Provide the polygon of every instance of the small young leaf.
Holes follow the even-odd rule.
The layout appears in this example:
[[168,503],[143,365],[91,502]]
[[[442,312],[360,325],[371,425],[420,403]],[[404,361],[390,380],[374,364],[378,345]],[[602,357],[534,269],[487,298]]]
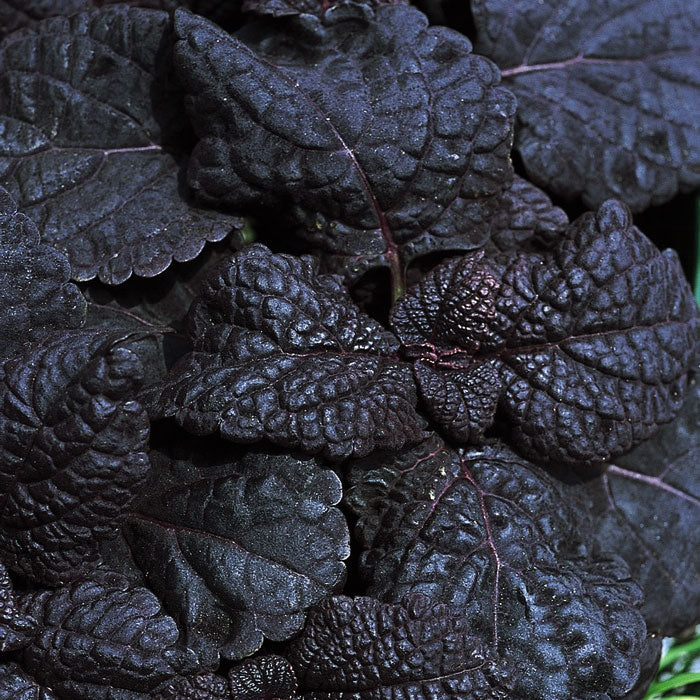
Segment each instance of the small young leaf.
[[498,410],[508,421],[505,428],[518,449],[534,460],[589,468],[625,451],[651,435],[680,411],[700,329],[698,309],[674,251],[660,251],[633,226],[627,208],[612,200],[572,223],[556,245],[546,252],[510,250],[490,257],[482,252],[444,262],[399,301],[391,320],[408,356],[414,358],[414,373],[431,418],[455,440],[478,443]]

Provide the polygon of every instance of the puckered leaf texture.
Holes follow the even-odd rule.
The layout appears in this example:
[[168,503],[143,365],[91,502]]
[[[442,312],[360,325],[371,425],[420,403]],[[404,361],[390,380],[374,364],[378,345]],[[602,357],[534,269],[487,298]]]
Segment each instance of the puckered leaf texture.
[[515,104],[512,95],[498,86],[499,74],[493,63],[472,54],[468,39],[446,28],[428,28],[426,18],[414,8],[398,5],[371,6],[348,3],[331,9],[320,18],[306,14],[282,23],[275,32],[252,25],[234,38],[204,20],[182,11],[175,13],[175,66],[188,94],[186,104],[199,139],[189,166],[189,182],[204,202],[256,208],[284,205],[290,207],[306,238],[325,251],[347,256],[347,271],[353,275],[375,265],[389,265],[397,288],[404,263],[421,253],[447,248],[462,250],[478,247],[488,238],[491,217],[513,175],[509,157]]
[[36,621],[29,616],[22,614],[18,609],[13,588],[6,568],[0,563],[0,652],[3,653],[20,649],[28,644],[34,636],[36,628]]
[[40,243],[40,233],[30,219],[18,212],[14,201],[5,190],[0,187],[0,310],[0,359],[7,358],[18,350],[31,338],[51,329],[73,329],[82,326],[86,313],[86,303],[79,289],[70,282],[70,266],[65,255],[49,246]]
[[43,241],[68,254],[74,279],[85,280],[98,276],[102,281],[116,285],[133,275],[152,277],[167,268],[173,260],[186,261],[196,257],[206,241],[221,240],[241,220],[218,212],[192,207],[183,193],[178,170],[189,146],[188,127],[181,103],[181,93],[172,75],[169,46],[170,18],[166,12],[122,6],[46,20],[29,29],[9,35],[0,44],[0,185],[6,187],[17,201],[20,209],[41,226]]
[[623,695],[636,684],[647,643],[646,627],[638,608],[642,596],[622,560],[592,559],[580,538],[587,535],[580,505],[570,499],[560,483],[498,442],[472,451],[453,450],[435,436],[419,446],[389,459],[384,454],[359,463],[353,477],[356,485],[349,495],[349,504],[358,517],[358,534],[364,549],[360,564],[370,585],[368,593],[385,602],[398,603],[408,594],[421,593],[443,602],[469,621],[470,631],[482,639],[510,670],[515,685],[508,700],[605,700]]
[[103,574],[99,581],[86,580],[76,582],[65,588],[23,596],[22,609],[39,620],[39,635],[22,653],[21,664],[34,679],[54,691],[61,700],[145,700],[147,691],[179,672],[194,668],[193,656],[177,647],[178,631],[174,620],[163,613],[158,600],[144,588],[130,587],[118,576]]
[[641,585],[645,596],[642,610],[649,630],[664,636],[674,636],[700,622],[700,473],[700,388],[695,380],[680,415],[653,438],[639,445],[632,451],[616,459],[601,477],[587,483],[587,489],[592,500],[596,536],[601,548],[617,552],[626,559],[635,578]]
[[700,186],[700,131],[697,116],[700,106],[700,1],[694,0],[534,0],[473,0],[471,5],[478,31],[477,51],[490,57],[501,67],[504,83],[518,98],[516,145],[530,178],[547,189],[567,197],[582,196],[586,205],[597,206],[610,196],[623,200],[635,211],[669,200],[678,192]]
[[174,416],[178,423],[197,435],[218,432],[229,440],[251,442],[265,438],[281,445],[295,447],[336,460],[353,455],[362,457],[376,448],[394,449],[420,438],[423,422],[415,411],[416,395],[409,365],[396,359],[398,344],[394,336],[357,308],[337,275],[319,275],[314,258],[274,254],[260,244],[242,250],[214,271],[188,314],[188,329],[195,349],[174,366],[160,391],[152,391],[150,401],[154,417]]
[[209,438],[217,447],[198,451],[190,440],[177,442],[167,451],[152,451],[153,473],[144,497],[129,515],[122,530],[132,556],[143,577],[181,627],[183,642],[207,662],[220,654],[228,658],[241,658],[257,651],[264,639],[285,640],[302,628],[307,608],[342,586],[345,576],[344,560],[349,556],[349,534],[345,518],[336,506],[343,495],[340,481],[332,471],[322,468],[316,461],[260,451],[237,457],[231,444]]
[[184,7],[228,26],[233,19],[238,17],[240,10],[240,0],[0,0],[0,39],[14,31],[24,28],[34,28],[41,20],[62,15],[67,16],[83,11],[115,4],[126,4],[146,8],[169,11],[179,7]]
[[16,663],[0,664],[0,697],[15,700],[59,700],[48,688],[43,687],[32,678]]
[[376,700],[449,698],[456,700],[506,700],[507,676],[498,673],[479,639],[470,635],[468,618],[454,615],[447,607],[419,594],[407,598],[403,605],[386,604],[369,597],[350,598],[345,596],[332,597],[313,609],[302,634],[291,643],[288,655],[299,677],[300,697],[309,700]]
[[113,536],[147,473],[149,464],[146,449],[150,426],[145,409],[134,399],[143,371],[141,363],[121,337],[94,331],[56,333],[0,366],[0,552],[8,568],[41,583],[57,584],[79,575],[98,561],[97,545],[100,539]]
[[285,658],[277,655],[265,655],[245,661],[229,671],[228,680],[214,674],[200,674],[194,677],[179,679],[169,684],[165,689],[154,695],[153,700],[291,700],[295,695],[297,681],[293,668]]
[[536,461],[590,467],[622,453],[652,434],[680,411],[698,339],[698,309],[674,251],[661,252],[633,226],[626,206],[611,200],[594,213],[582,214],[549,252],[507,251],[499,255],[472,254],[443,263],[399,301],[391,320],[408,356],[415,358],[414,371],[424,402],[436,423],[456,440],[480,442],[498,410],[508,420],[506,431],[519,450]]

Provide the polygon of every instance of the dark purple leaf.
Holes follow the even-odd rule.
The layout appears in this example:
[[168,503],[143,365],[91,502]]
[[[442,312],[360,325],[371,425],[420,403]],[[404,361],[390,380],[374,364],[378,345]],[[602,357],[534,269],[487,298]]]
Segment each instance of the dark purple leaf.
[[624,200],[634,212],[667,201],[679,191],[687,191],[700,185],[700,134],[696,120],[700,105],[700,1],[694,0],[534,0],[473,0],[471,5],[478,30],[477,51],[493,59],[501,67],[504,83],[518,98],[516,145],[529,176],[537,183],[565,197],[582,196],[586,205],[597,206],[611,196]]
[[640,584],[646,596],[642,610],[650,631],[665,636],[673,636],[700,622],[700,469],[700,388],[695,380],[681,414],[654,437],[616,460],[600,478],[588,482],[587,489],[593,503],[597,541],[603,550],[616,552],[626,559],[635,578]]
[[469,618],[453,615],[446,606],[419,595],[407,598],[404,605],[389,605],[367,597],[352,598],[340,596],[330,598],[311,611],[302,635],[293,641],[289,650],[289,658],[298,674],[302,698],[309,700],[393,700],[397,698],[428,700],[435,698],[461,700],[499,700],[506,697],[507,676],[495,672],[493,664],[479,639],[471,635]]
[[297,684],[294,670],[285,658],[275,655],[267,655],[247,660],[230,670],[228,676],[228,680],[214,674],[203,674],[190,678],[179,679],[169,684],[166,688],[155,695],[153,700],[291,700],[295,695]]
[[119,335],[85,331],[51,335],[42,343],[7,361],[0,368],[0,551],[8,568],[40,582],[55,584],[73,578],[98,562],[98,541],[115,535],[148,470],[148,458],[145,452],[150,427],[145,410],[133,399],[143,371],[140,361]]
[[633,226],[625,206],[610,200],[595,214],[585,214],[571,224],[557,245],[545,253],[509,251],[492,257],[477,253],[443,263],[398,302],[392,322],[408,356],[415,358],[414,373],[430,415],[442,429],[460,442],[480,441],[498,409],[508,422],[506,428],[517,449],[536,461],[590,467],[620,454],[651,435],[679,412],[698,339],[698,309],[674,251],[660,251]]
[[9,700],[58,700],[58,698],[49,690],[39,684],[21,669],[21,667],[14,663],[8,663],[4,664],[0,664],[0,698],[6,698]]
[[199,298],[194,302],[188,316],[188,327],[195,349],[174,367],[160,392],[153,392],[151,403],[154,417],[172,416],[189,431],[201,435],[218,432],[227,439],[242,442],[269,440],[337,460],[353,455],[362,457],[378,447],[394,449],[420,438],[423,421],[415,411],[416,395],[408,364],[396,360],[397,339],[358,309],[336,275],[319,275],[314,258],[273,254],[262,245],[254,245],[236,254],[230,261],[213,271]]
[[491,228],[491,236],[484,248],[489,253],[521,248],[527,245],[536,244],[543,247],[552,247],[564,233],[569,222],[566,213],[558,207],[554,206],[547,195],[529,182],[516,176],[509,187],[504,191],[500,209],[494,216]]
[[385,602],[399,603],[409,593],[420,593],[445,603],[469,622],[471,633],[480,637],[515,674],[515,686],[508,700],[609,700],[630,691],[637,680],[646,643],[646,628],[638,608],[642,596],[622,560],[591,559],[581,539],[590,535],[582,526],[583,508],[569,497],[560,483],[497,442],[468,452],[451,449],[435,437],[391,459],[382,454],[359,463],[352,479],[357,484],[349,495],[349,504],[358,517],[358,535],[365,550],[360,565],[371,585],[368,592]]
[[15,203],[6,191],[0,187],[0,308],[2,312],[0,319],[0,359],[6,358],[16,352],[30,339],[50,329],[72,329],[80,327],[84,322],[86,311],[86,302],[78,288],[70,282],[70,267],[65,256],[51,247],[40,243],[40,235],[35,225],[25,216],[17,212]]
[[[307,13],[320,16],[337,5],[342,4],[342,0],[244,0],[242,11],[265,15],[270,15],[274,17],[283,17]],[[386,5],[408,4],[408,0],[360,0],[361,3],[371,7]]]
[[298,460],[291,456],[254,452],[238,458],[230,444],[214,441],[219,450],[198,453],[180,443],[175,454],[152,451],[153,473],[145,497],[129,515],[123,529],[133,559],[149,585],[183,629],[183,641],[202,658],[241,658],[257,651],[264,638],[286,640],[303,626],[306,609],[343,585],[350,538],[344,516],[334,506],[341,500],[342,488],[338,477],[312,460]]
[[226,679],[211,673],[197,675],[191,678],[180,678],[170,683],[163,689],[153,694],[151,700],[231,700],[229,684]]
[[21,210],[41,226],[43,241],[68,254],[74,279],[85,280],[98,276],[102,281],[116,285],[132,275],[151,277],[165,270],[173,260],[186,261],[198,255],[206,241],[220,240],[241,221],[228,215],[191,207],[183,195],[178,173],[188,147],[188,127],[181,104],[182,95],[171,73],[169,49],[170,18],[166,12],[119,7],[46,20],[31,29],[11,35],[0,44],[0,183],[15,197]]
[[177,673],[194,668],[192,654],[177,648],[178,631],[174,620],[163,613],[157,599],[144,588],[128,587],[120,577],[104,575],[102,581],[80,581],[54,591],[26,595],[22,602],[24,611],[38,619],[40,632],[34,642],[22,652],[22,665],[38,681],[55,691],[62,700],[146,700],[148,691]]
[[182,11],[175,14],[175,66],[188,94],[186,105],[200,140],[193,153],[189,170],[189,182],[204,202],[254,208],[257,212],[287,206],[307,239],[326,252],[346,257],[345,271],[351,276],[378,265],[388,265],[392,271],[395,293],[401,291],[404,265],[417,255],[440,249],[468,250],[483,244],[489,235],[491,217],[499,205],[500,194],[513,177],[509,155],[514,102],[511,94],[497,86],[499,75],[492,63],[472,54],[469,40],[445,28],[428,28],[426,18],[412,7],[389,5],[372,8],[348,3],[326,13],[322,18],[303,15],[283,23],[276,33],[253,26],[235,38],[200,18]]
[[297,687],[297,682],[295,674],[290,664],[285,658],[275,655],[268,655],[246,661],[233,669],[229,673],[229,678],[232,700],[289,700],[293,697]]
[[[29,616],[22,614],[18,609],[14,591],[6,568],[0,563],[0,652],[4,653],[20,649],[28,644],[34,636],[36,628],[36,621]],[[4,697],[0,692],[0,698]],[[2,683],[0,680],[0,688]]]

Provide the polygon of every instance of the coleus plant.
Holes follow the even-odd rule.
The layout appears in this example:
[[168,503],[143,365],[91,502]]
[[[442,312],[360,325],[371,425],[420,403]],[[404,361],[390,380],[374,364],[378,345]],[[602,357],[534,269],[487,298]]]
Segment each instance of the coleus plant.
[[642,698],[659,662],[660,639],[700,622],[700,394],[696,380],[700,316],[676,252],[660,250],[637,228],[632,214],[695,188],[700,180],[698,2],[623,1],[471,2],[472,37],[434,24],[408,3],[377,0],[182,1],[0,0],[0,698],[31,700],[397,700],[633,700]]

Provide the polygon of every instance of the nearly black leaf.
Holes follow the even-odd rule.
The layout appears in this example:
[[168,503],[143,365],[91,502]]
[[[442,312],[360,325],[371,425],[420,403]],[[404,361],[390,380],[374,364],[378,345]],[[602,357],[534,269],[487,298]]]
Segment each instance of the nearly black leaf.
[[700,386],[695,380],[680,415],[653,438],[639,445],[632,451],[616,459],[602,476],[587,483],[587,489],[592,501],[597,541],[603,550],[618,553],[626,559],[635,578],[641,584],[645,597],[642,610],[650,630],[664,636],[673,636],[700,622],[700,428]]
[[87,580],[76,582],[65,588],[22,596],[22,610],[37,619],[39,632],[35,640],[22,651],[21,665],[39,682],[56,692],[60,700],[146,700],[148,691],[179,672],[195,669],[193,655],[178,648],[178,631],[174,620],[163,613],[157,599],[144,588],[130,587],[118,576],[103,573],[99,581]]
[[219,653],[228,658],[241,658],[256,651],[264,639],[286,640],[303,626],[306,609],[342,585],[345,575],[344,561],[349,555],[349,533],[344,517],[335,505],[341,500],[342,488],[337,476],[311,459],[301,460],[288,455],[252,452],[237,458],[231,444],[214,440],[217,450],[198,453],[194,447],[171,440],[170,451],[152,451],[153,473],[144,499],[130,512],[122,529],[134,561],[143,573],[144,579],[181,626],[183,641],[204,660],[216,659]]
[[337,276],[319,274],[314,258],[273,254],[261,244],[244,249],[213,271],[188,316],[188,327],[195,349],[174,366],[161,389],[150,394],[153,417],[173,417],[189,431],[201,435],[219,432],[224,438],[247,443],[265,438],[282,445],[296,447],[334,460],[365,455],[377,447],[392,449],[420,439],[423,422],[415,411],[416,397],[409,365],[394,357],[398,344],[394,336],[356,307]]
[[518,97],[516,145],[531,179],[564,197],[582,196],[588,206],[597,206],[610,197],[620,198],[636,212],[671,199],[678,191],[687,191],[700,185],[700,134],[697,117],[700,107],[700,1],[694,0],[535,0],[472,0],[471,6],[478,30],[477,51],[493,59],[501,67],[504,83]]
[[381,455],[360,461],[351,479],[357,484],[349,493],[348,503],[358,516],[358,534],[364,550],[360,564],[370,585],[368,593],[385,602],[398,603],[408,594],[421,593],[449,605],[453,613],[469,621],[468,631],[482,639],[495,654],[514,684],[508,700],[608,700],[624,694],[636,684],[647,642],[645,625],[638,608],[642,596],[622,560],[591,559],[582,538],[590,539],[580,507],[553,478],[496,442],[471,451],[453,450],[435,437],[417,447],[393,457]]
[[116,536],[119,523],[139,490],[149,466],[146,450],[150,424],[144,408],[134,399],[144,368],[121,336],[93,331],[54,334],[0,365],[0,553],[9,568],[36,581],[54,584],[73,578],[98,563],[97,545],[101,539]]
[[0,664],[0,698],[5,698],[13,700],[59,700],[48,688],[42,686],[37,682],[19,666],[15,663],[8,663],[4,664]]
[[193,153],[189,170],[189,182],[205,202],[251,207],[260,212],[269,207],[289,206],[305,237],[326,252],[346,256],[345,270],[352,277],[375,265],[390,266],[396,294],[401,290],[404,265],[417,255],[444,248],[463,250],[479,247],[488,238],[491,217],[513,175],[509,158],[514,102],[511,94],[497,86],[500,77],[493,63],[472,54],[469,40],[445,28],[428,28],[426,18],[412,7],[393,5],[372,8],[348,3],[326,12],[321,19],[307,14],[289,20],[276,30],[248,28],[236,38],[200,18],[182,11],[175,13],[175,66],[188,94],[186,105],[200,140]]
[[574,221],[552,249],[543,253],[511,250],[499,255],[472,254],[441,264],[399,302],[391,320],[408,356],[415,358],[414,372],[428,411],[440,427],[460,442],[480,441],[498,409],[508,421],[504,428],[519,450],[535,461],[591,467],[621,453],[652,434],[680,411],[700,329],[698,309],[674,251],[661,252],[633,226],[626,206],[611,201]]
[[309,700],[393,700],[398,697],[420,700],[435,698],[461,700],[499,700],[506,697],[506,689],[510,684],[506,675],[495,671],[495,665],[479,639],[471,635],[469,618],[451,612],[446,605],[437,603],[424,596],[416,595],[407,598],[403,605],[386,604],[369,597],[352,598],[340,596],[330,598],[312,611],[302,634],[291,643],[288,655],[299,677],[300,697]]
[[[0,653],[15,651],[27,645],[32,639],[36,631],[36,621],[30,616],[22,614],[18,609],[14,591],[6,568],[0,562]],[[5,697],[0,693],[0,698]]]
[[78,288],[70,282],[70,267],[66,256],[47,245],[40,244],[40,233],[31,220],[18,212],[15,203],[6,191],[0,188],[0,360],[8,357],[20,349],[28,341],[51,329],[64,330],[78,328],[83,324],[86,313],[86,302]]
[[95,277],[114,285],[134,274],[149,277],[164,271],[173,260],[186,261],[196,257],[206,241],[220,240],[241,223],[238,218],[190,206],[182,192],[178,171],[188,149],[187,123],[181,103],[182,95],[171,73],[169,45],[170,20],[167,12],[119,7],[46,20],[25,31],[10,35],[0,42],[0,183],[15,197],[21,210],[41,226],[43,241],[68,254],[74,279],[85,280]]

